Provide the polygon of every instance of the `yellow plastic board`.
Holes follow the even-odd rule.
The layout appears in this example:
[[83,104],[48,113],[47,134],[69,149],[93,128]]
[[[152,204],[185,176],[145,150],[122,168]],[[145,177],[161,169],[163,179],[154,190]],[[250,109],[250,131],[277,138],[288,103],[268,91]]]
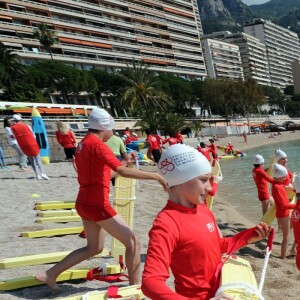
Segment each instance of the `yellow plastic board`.
[[[220,176],[221,174],[221,170],[220,165],[218,161],[215,161],[214,167],[212,164],[212,175],[216,176]],[[209,196],[206,199],[206,205],[211,211],[213,203],[214,200],[214,196],[207,195]]]
[[58,210],[65,209],[74,209],[75,207],[75,202],[63,202],[59,203],[50,203],[36,204],[34,208],[36,210],[53,210],[60,209]]
[[[35,276],[27,276],[25,277],[10,279],[5,281],[1,281],[0,284],[0,289],[1,291],[5,291],[17,289],[27,287],[39,285],[42,285],[43,283],[35,279]],[[58,276],[57,280],[58,282],[63,281],[85,278],[89,269],[84,269],[82,270],[69,270],[62,273]]]
[[63,216],[49,217],[41,218],[36,220],[35,223],[59,223],[76,222],[80,222],[82,220],[80,216],[76,215],[78,216]]
[[52,204],[67,203],[73,203],[76,201],[72,200],[54,200],[50,201],[39,201],[34,204],[37,205]]
[[[276,204],[274,203],[263,216],[261,220],[263,222],[269,225],[272,223],[276,216]],[[290,203],[295,204],[296,202],[296,197],[295,195]]]
[[250,292],[246,290],[242,287],[249,287],[253,289],[253,291],[257,291],[258,288],[255,276],[251,267],[250,263],[246,260],[236,256],[232,256],[225,263],[222,268],[221,278],[220,283],[220,287],[225,289],[224,292],[234,297],[235,300],[249,299],[254,300],[259,300],[259,297],[248,293]]
[[22,237],[35,238],[44,237],[57,236],[62,235],[75,234],[79,234],[83,229],[83,227],[73,227],[71,228],[67,228],[51,229],[45,230],[24,232],[19,235]]
[[[141,289],[140,285],[135,285],[131,286],[128,286],[120,288],[119,289],[117,294],[121,296],[120,300],[131,299],[131,300],[135,299],[140,300],[145,298],[145,297],[142,292]],[[81,295],[71,296],[63,298],[58,298],[58,300],[82,300],[83,296],[87,297],[83,299],[92,300],[102,300],[109,299],[107,295],[107,291],[94,291],[88,293],[84,295]]]
[[37,214],[38,217],[50,217],[67,216],[78,216],[76,209],[67,209],[65,210],[55,210],[39,211]]
[[[113,206],[116,211],[126,222],[130,228],[133,228],[133,224],[134,204],[135,194],[136,180],[122,177],[116,177],[114,193],[114,197]],[[121,242],[114,238],[112,238],[111,255],[118,261],[120,256],[123,256],[123,261],[125,261],[125,246]]]
[[[28,266],[44,264],[51,263],[55,263],[60,261],[66,256],[70,253],[70,251],[66,251],[64,252],[59,252],[49,253],[34,255],[24,256],[12,258],[4,259],[0,260],[0,269],[8,269],[21,267]],[[109,251],[105,248],[101,253],[95,256],[96,257],[100,257],[107,256],[109,255]]]

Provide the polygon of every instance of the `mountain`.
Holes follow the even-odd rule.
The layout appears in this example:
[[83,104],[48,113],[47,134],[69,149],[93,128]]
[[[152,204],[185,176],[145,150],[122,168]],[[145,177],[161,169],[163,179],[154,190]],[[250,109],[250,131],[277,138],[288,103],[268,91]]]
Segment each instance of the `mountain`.
[[204,33],[209,33],[217,31],[227,30],[231,31],[242,30],[242,26],[245,21],[251,19],[253,16],[253,14],[249,7],[240,0],[197,0],[201,18]]
[[251,5],[250,7],[254,13],[255,13],[262,16],[273,19],[279,18],[286,15],[291,12],[295,11],[295,10],[300,8],[300,1],[298,0],[272,0],[268,2],[263,4],[257,5]]
[[270,20],[284,27],[290,27],[291,30],[296,31],[300,36],[300,0],[272,0],[264,4],[247,6],[240,0],[197,0],[201,17],[203,28],[205,34],[217,31],[229,30],[230,31],[243,31],[243,25],[245,22],[255,18],[261,18]]

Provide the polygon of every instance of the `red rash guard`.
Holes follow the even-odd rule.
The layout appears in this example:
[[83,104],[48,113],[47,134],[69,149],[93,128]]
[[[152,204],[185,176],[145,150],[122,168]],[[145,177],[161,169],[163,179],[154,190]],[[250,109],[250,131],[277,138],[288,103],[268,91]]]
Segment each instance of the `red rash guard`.
[[127,135],[127,137],[131,137],[131,132],[129,131],[124,131],[124,135]]
[[162,137],[157,134],[153,134],[153,135],[157,140],[158,145],[161,146],[162,144],[162,140],[164,139],[160,138]]
[[288,173],[284,182],[282,183],[287,186],[290,184],[291,184],[293,177],[293,175],[290,171],[286,166],[284,166],[286,169]]
[[67,134],[62,134],[58,131],[55,132],[57,140],[60,145],[65,148],[74,148],[76,143],[76,140],[74,135],[72,131],[69,130]]
[[109,200],[110,182],[111,169],[115,171],[116,168],[123,165],[114,155],[107,145],[102,142],[94,135],[88,134],[79,144],[76,150],[75,158],[78,174],[78,180],[80,187],[76,202],[80,204],[85,204],[93,206],[110,206]]
[[163,140],[162,144],[165,145],[163,144],[169,143],[170,146],[176,144],[180,142],[179,140],[173,137],[169,137],[171,138],[168,138],[164,140]]
[[276,217],[279,218],[288,217],[289,215],[289,210],[295,208],[295,204],[290,204],[287,195],[284,184],[282,183],[278,183],[274,182],[272,185],[272,195],[274,199],[276,206]]
[[292,226],[293,224],[294,235],[296,246],[297,255],[296,256],[296,265],[299,271],[300,269],[300,201],[298,200],[294,209],[291,216]]
[[177,133],[175,137],[180,143],[183,141],[183,137],[181,133]]
[[[221,257],[222,253],[231,253],[235,251],[239,248],[246,245],[248,240],[257,233],[252,229],[244,231],[233,237],[221,239],[214,216],[208,208],[204,205],[199,205],[194,208],[188,208],[177,204],[169,200],[166,206],[157,216],[149,233],[150,238],[146,261],[143,274],[142,286],[142,290],[146,297],[157,300],[174,300],[189,299],[206,300],[213,297],[218,287],[218,280],[215,276],[217,268],[221,266]],[[175,279],[175,293],[166,284],[166,280],[170,277],[169,269],[170,267]]]
[[258,198],[260,201],[264,201],[270,199],[270,196],[268,186],[268,182],[270,183],[274,183],[274,179],[267,174],[263,169],[259,167],[255,167],[252,171],[252,175],[254,180],[257,187],[258,193]]
[[211,149],[207,148],[203,148],[199,147],[197,148],[198,152],[202,153],[208,160],[209,161],[211,161],[211,159],[210,155]]
[[160,148],[159,144],[156,137],[152,135],[149,135],[147,139],[147,140],[149,144],[149,149],[150,151],[155,150],[159,150]]
[[212,156],[215,160],[217,157],[216,147],[214,143],[210,144],[212,145],[205,145],[210,148],[212,155]]

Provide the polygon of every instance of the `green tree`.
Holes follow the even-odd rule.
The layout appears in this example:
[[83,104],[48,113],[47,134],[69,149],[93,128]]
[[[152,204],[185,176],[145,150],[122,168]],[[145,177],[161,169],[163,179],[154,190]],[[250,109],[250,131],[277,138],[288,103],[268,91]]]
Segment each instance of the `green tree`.
[[265,96],[267,97],[269,105],[274,107],[275,109],[280,111],[283,112],[285,107],[285,100],[286,100],[285,96],[279,88],[267,86],[261,86],[262,89]]
[[140,120],[134,125],[136,126],[140,126],[142,131],[144,131],[147,129],[151,129],[149,130],[154,131],[160,128],[160,121],[161,121],[159,117],[158,112],[153,109],[152,110],[145,112],[141,115],[140,116]]
[[53,60],[53,56],[52,53],[51,48],[55,43],[56,42],[55,31],[51,30],[48,26],[47,24],[43,23],[37,25],[37,29],[35,29],[33,33],[33,37],[39,40],[40,44],[49,52],[52,60]]
[[163,129],[164,129],[165,133],[171,134],[171,135],[176,133],[179,130],[185,126],[185,118],[181,115],[174,113],[165,113],[167,114],[162,114],[160,117],[160,124],[161,124],[160,128]]
[[203,123],[199,120],[195,120],[197,121],[193,121],[189,123],[189,126],[195,134],[195,137],[199,137],[201,131],[204,127]]
[[0,43],[0,83],[2,88],[9,90],[11,89],[14,82],[16,82],[18,78],[23,76],[27,74],[27,72],[26,67],[21,64],[19,60],[19,56],[11,50],[6,47],[3,43]]
[[15,83],[10,89],[4,91],[3,97],[5,100],[17,102],[34,102],[38,103],[42,102],[46,102],[46,100],[43,95],[41,91],[37,89],[35,85],[27,83],[28,82],[17,82],[19,83]]
[[126,86],[122,90],[120,96],[120,103],[128,107],[132,110],[136,107],[141,107],[146,110],[151,109],[151,107],[158,107],[162,109],[166,103],[170,103],[170,98],[161,90],[157,88],[158,84],[157,78],[154,77],[144,65],[143,63],[137,63],[133,61],[131,66],[127,65],[127,75],[120,73],[119,76],[126,82]]

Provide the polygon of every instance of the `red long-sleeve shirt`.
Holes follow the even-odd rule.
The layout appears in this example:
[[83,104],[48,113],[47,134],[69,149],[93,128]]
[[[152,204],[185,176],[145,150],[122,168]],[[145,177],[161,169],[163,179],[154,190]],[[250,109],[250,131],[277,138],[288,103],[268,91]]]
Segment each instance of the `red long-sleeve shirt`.
[[275,182],[272,185],[272,193],[276,206],[276,217],[279,218],[288,217],[289,215],[289,210],[295,208],[295,204],[290,204],[289,201],[284,184]]
[[172,137],[170,137],[162,141],[162,145],[165,145],[163,144],[169,143],[170,146],[181,142],[176,138]]
[[294,238],[295,240],[297,253],[296,258],[296,265],[299,271],[300,269],[300,200],[298,200],[294,209],[291,216],[292,226],[293,224]]
[[285,166],[284,166],[286,169],[288,173],[284,182],[282,183],[287,186],[290,184],[291,184],[293,177],[293,175],[289,169]]
[[[204,204],[191,208],[184,207],[169,200],[166,206],[158,215],[149,234],[150,239],[149,244],[142,282],[142,290],[146,297],[157,300],[172,300],[191,299],[206,300],[212,298],[218,287],[218,276],[216,276],[216,271],[222,263],[221,258],[222,253],[232,253],[241,247],[246,245],[248,239],[255,235],[254,229],[247,230],[233,237],[227,238],[221,238],[214,216],[211,212]],[[175,293],[166,284],[166,280],[170,276],[169,269],[170,267],[175,279]]]
[[210,148],[207,148],[197,147],[198,152],[202,153],[208,160],[209,161],[211,161],[210,152],[212,152]]
[[62,134],[58,131],[55,132],[56,137],[59,144],[64,148],[74,148],[76,144],[76,140],[74,135],[72,131],[69,130],[67,133],[68,134]]
[[147,141],[149,145],[149,149],[150,151],[155,150],[159,150],[160,148],[160,146],[157,139],[154,135],[149,135],[147,139]]
[[274,179],[267,174],[263,169],[259,167],[255,167],[252,171],[252,175],[254,180],[257,187],[258,193],[258,197],[260,201],[268,200],[270,197],[268,186],[268,183],[274,183]]

